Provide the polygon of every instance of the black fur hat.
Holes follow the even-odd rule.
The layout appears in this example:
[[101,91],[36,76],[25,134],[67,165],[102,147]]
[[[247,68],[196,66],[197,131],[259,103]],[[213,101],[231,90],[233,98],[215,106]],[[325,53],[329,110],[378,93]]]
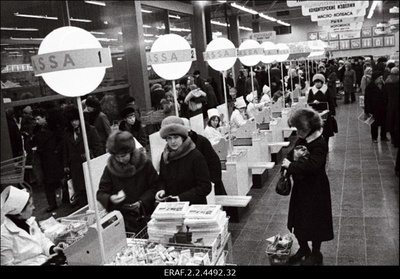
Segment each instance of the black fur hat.
[[119,131],[119,130],[114,132],[109,136],[107,140],[106,147],[109,153],[116,155],[114,154],[130,153],[134,151],[136,147],[135,145],[135,141],[133,136],[130,132],[126,131]]
[[308,108],[300,108],[302,109],[298,109],[293,112],[288,120],[288,123],[290,127],[295,127],[303,131],[309,131],[309,133],[319,130],[323,127],[323,121],[321,117],[318,113],[318,112],[312,109]]

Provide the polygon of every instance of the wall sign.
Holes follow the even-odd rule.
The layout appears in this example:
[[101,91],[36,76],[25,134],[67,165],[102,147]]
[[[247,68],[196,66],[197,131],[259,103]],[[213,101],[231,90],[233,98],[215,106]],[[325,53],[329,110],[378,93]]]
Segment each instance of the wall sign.
[[340,40],[340,45],[339,43],[340,47],[340,50],[346,50],[350,49],[350,40]]
[[370,27],[364,27],[361,29],[361,33],[362,37],[371,37],[372,35],[372,28]]
[[351,39],[351,43],[350,46],[351,44],[351,49],[357,49],[361,48],[361,39]]
[[363,38],[362,41],[362,48],[371,48],[372,46],[372,38]]
[[382,47],[384,46],[383,37],[374,37],[373,40],[373,47]]
[[322,26],[338,24],[355,23],[364,21],[364,17],[362,16],[358,16],[360,17],[345,18],[326,20],[321,20],[317,22],[318,26]]
[[365,8],[363,9],[356,10],[351,10],[343,12],[329,12],[329,11],[322,14],[318,14],[316,15],[312,14],[311,17],[311,21],[315,21],[331,19],[337,19],[348,18],[364,16],[366,15],[366,10]]
[[369,1],[316,1],[302,5],[302,15],[306,16],[311,15],[322,15],[328,13],[326,12],[332,13],[336,13],[341,14],[349,12],[356,10],[368,8]]
[[384,46],[395,46],[395,37],[393,36],[385,36],[384,39]]

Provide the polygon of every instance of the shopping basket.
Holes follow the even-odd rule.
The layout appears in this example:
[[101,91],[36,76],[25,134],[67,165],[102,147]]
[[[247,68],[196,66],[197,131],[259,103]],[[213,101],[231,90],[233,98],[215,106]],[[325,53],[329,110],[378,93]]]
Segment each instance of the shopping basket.
[[[291,237],[287,235],[286,235],[282,238],[279,234],[267,240],[269,244],[267,246],[266,253],[268,257],[271,266],[272,265],[287,265],[288,263],[291,252],[291,248],[293,241]],[[284,240],[285,242],[281,241]]]
[[26,161],[26,157],[27,156],[23,155],[4,161],[1,162],[1,184],[7,185],[14,184],[23,184],[24,182],[24,178]]

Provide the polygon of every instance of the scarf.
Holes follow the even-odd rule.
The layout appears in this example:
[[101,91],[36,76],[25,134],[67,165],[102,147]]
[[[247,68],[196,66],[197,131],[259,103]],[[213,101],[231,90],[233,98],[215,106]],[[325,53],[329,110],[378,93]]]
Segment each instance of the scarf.
[[189,136],[183,141],[183,142],[181,146],[176,150],[172,150],[167,144],[164,149],[163,154],[163,160],[165,164],[167,164],[172,161],[179,159],[185,156],[191,151],[196,148],[196,146]]
[[107,163],[107,167],[112,174],[119,177],[124,178],[133,176],[143,168],[145,163],[147,159],[144,148],[138,148],[131,152],[131,157],[130,161],[126,164],[122,164],[115,159],[115,156],[111,155],[108,159]]
[[306,137],[306,142],[309,143],[320,137],[322,134],[323,130],[321,127],[321,129],[314,132]]

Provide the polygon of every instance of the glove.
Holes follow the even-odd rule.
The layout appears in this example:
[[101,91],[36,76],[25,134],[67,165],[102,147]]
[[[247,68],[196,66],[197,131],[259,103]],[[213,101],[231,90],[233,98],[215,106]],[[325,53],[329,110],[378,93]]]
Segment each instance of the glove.
[[140,215],[140,209],[141,205],[139,200],[138,202],[137,202],[130,204],[123,204],[121,208],[122,211],[129,212],[135,215]]

